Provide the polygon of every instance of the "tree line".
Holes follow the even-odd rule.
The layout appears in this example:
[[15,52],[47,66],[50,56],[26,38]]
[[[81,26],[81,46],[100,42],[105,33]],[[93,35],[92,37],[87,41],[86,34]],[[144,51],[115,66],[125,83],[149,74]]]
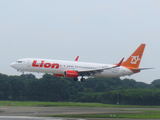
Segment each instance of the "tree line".
[[112,104],[135,105],[160,105],[160,79],[156,80],[154,80],[151,84],[147,84],[142,82],[136,82],[135,80],[131,79],[126,79],[122,80],[119,78],[92,78],[88,79],[84,82],[76,82],[69,78],[54,77],[53,75],[48,74],[44,74],[42,78],[37,78],[32,74],[27,74],[23,76],[10,76],[2,74],[0,74],[0,100],[26,101],[44,101],[55,102],[60,101],[83,102],[94,102]]

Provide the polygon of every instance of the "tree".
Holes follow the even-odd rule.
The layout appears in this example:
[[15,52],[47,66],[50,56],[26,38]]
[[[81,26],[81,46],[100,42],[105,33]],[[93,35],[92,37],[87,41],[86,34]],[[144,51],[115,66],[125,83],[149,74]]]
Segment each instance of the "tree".
[[95,92],[105,92],[106,90],[106,89],[105,85],[101,82],[102,83],[98,83],[95,88]]

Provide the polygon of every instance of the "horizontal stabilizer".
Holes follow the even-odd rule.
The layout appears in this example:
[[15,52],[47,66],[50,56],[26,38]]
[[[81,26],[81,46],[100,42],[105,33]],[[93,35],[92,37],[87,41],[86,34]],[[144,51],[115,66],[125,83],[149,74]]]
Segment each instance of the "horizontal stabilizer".
[[131,70],[136,71],[144,70],[151,69],[155,69],[153,68],[134,68]]

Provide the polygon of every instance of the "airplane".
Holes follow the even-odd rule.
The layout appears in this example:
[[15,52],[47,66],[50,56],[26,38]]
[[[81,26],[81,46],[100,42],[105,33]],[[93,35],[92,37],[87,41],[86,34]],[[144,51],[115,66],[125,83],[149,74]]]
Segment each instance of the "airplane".
[[150,69],[152,68],[139,68],[139,66],[143,53],[144,49],[146,44],[141,44],[136,50],[127,60],[123,62],[124,58],[118,63],[116,64],[102,64],[98,63],[80,62],[78,60],[79,56],[73,61],[58,60],[33,58],[28,58],[20,59],[15,62],[11,63],[10,66],[23,73],[26,71],[30,72],[47,73],[51,73],[55,76],[60,77],[64,77],[73,78],[74,81],[78,81],[78,77],[81,76],[80,82],[84,82],[85,80],[84,76],[89,77],[117,77],[129,75],[129,76],[136,73],[140,72],[141,70]]

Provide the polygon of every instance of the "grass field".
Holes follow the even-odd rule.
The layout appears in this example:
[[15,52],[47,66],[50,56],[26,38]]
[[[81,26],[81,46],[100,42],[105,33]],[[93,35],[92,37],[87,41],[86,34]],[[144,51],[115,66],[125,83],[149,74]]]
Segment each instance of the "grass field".
[[152,112],[148,112],[150,113],[146,112],[142,113],[126,114],[120,114],[106,115],[52,115],[48,117],[66,117],[73,118],[71,117],[76,118],[132,118],[147,119],[160,119],[160,115],[159,111],[156,111]]
[[28,102],[14,101],[0,101],[0,106],[24,106],[28,107],[26,106],[31,107],[55,107],[53,106],[58,107],[56,106],[61,107],[101,107],[116,108],[160,108],[160,106],[146,106],[130,105],[116,105],[110,104],[94,103],[88,103],[72,102],[42,102],[32,101]]
[[[0,106],[18,106],[35,107],[99,107],[116,108],[160,108],[160,106],[147,106],[123,105],[114,105],[110,104],[94,103],[88,103],[70,102],[37,102],[33,101],[29,102],[9,101],[0,101]],[[134,112],[139,111],[139,113],[135,113],[117,114],[111,114],[113,115],[107,114],[91,114],[83,115],[85,114],[79,115],[51,115],[48,117],[72,117],[77,118],[75,117],[86,118],[145,118],[143,119],[150,118],[159,118],[160,120],[160,111],[156,110],[134,110],[136,111]]]
[[160,117],[160,111],[156,111],[152,110],[154,111],[148,110],[141,110],[141,113],[134,113],[130,114],[132,113],[127,114],[129,113],[123,114],[109,114],[103,115],[105,114],[99,115],[100,114],[96,115],[97,114],[93,115],[95,114],[89,115],[51,115],[48,117],[66,117],[73,118],[71,117],[76,118],[132,118],[147,119],[159,119]]

